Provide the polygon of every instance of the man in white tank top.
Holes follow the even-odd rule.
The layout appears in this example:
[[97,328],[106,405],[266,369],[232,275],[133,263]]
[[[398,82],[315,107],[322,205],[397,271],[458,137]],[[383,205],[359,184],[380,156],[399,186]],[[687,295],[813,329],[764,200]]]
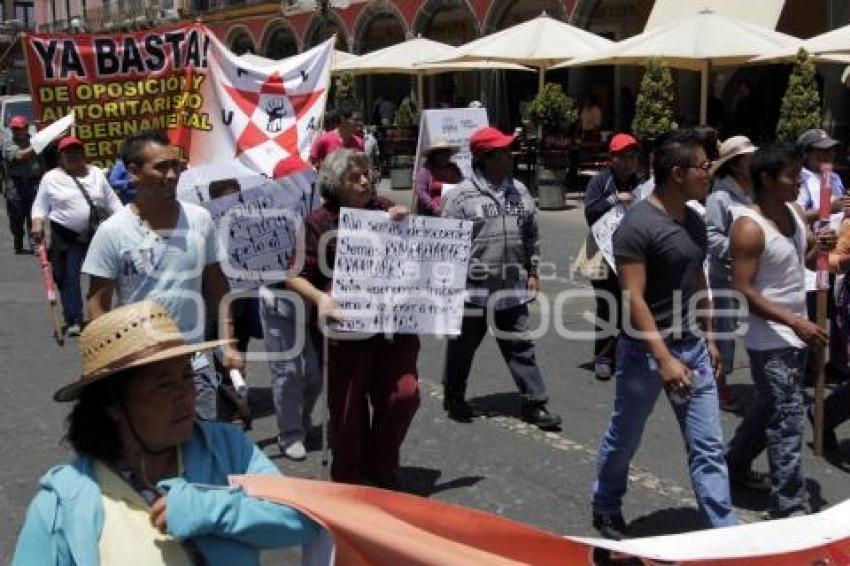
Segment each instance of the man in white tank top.
[[[779,518],[806,513],[808,507],[802,463],[802,446],[804,419],[803,380],[808,347],[824,347],[828,340],[826,332],[807,319],[803,270],[805,263],[812,264],[816,257],[815,237],[805,223],[803,212],[795,202],[799,194],[802,164],[793,144],[774,144],[761,149],[752,156],[751,173],[755,194],[754,204],[751,208],[739,207],[733,210],[734,221],[730,231],[733,287],[742,294],[749,308],[746,342],[756,394],[747,414],[729,444],[727,460],[732,484],[756,489],[767,488],[766,477],[751,470],[752,462],[763,449],[767,448],[771,502],[768,518]],[[828,230],[818,236],[818,241],[825,247],[834,246],[834,233]]]

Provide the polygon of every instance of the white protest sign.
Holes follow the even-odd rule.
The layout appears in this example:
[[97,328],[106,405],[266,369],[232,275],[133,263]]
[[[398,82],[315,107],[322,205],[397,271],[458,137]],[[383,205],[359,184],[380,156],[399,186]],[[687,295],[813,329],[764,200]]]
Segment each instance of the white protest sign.
[[222,268],[233,289],[253,289],[265,283],[279,282],[290,275],[290,261],[303,220],[320,202],[312,187],[313,172],[293,174],[280,180],[265,179],[261,177],[233,179],[221,179],[217,182],[183,188],[177,192],[179,199],[199,203],[210,212],[218,229],[220,245],[227,251],[227,260],[222,263]]
[[616,273],[616,267],[613,252],[613,235],[626,213],[626,206],[622,204],[618,204],[608,211],[591,226],[591,232],[606,261],[613,271]]
[[470,221],[419,216],[410,216],[400,221],[391,221],[387,212],[343,208],[340,212],[332,294],[342,313],[342,319],[334,328],[338,331],[455,335],[460,333],[472,236],[472,225]]
[[70,114],[54,122],[31,137],[30,143],[35,153],[40,154],[44,149],[61,136],[75,124],[75,113],[71,112]]
[[465,178],[471,177],[472,169],[472,160],[469,148],[469,139],[474,132],[489,125],[487,113],[485,108],[457,108],[453,109],[438,109],[424,110],[421,115],[416,160],[416,170],[420,166],[424,151],[438,138],[444,138],[449,144],[459,146],[460,150],[453,158],[454,162],[458,165]]

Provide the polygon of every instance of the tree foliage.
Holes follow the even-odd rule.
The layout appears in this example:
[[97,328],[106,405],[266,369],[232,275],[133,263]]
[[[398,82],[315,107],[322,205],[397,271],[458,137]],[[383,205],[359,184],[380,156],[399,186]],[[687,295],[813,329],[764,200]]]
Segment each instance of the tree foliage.
[[801,48],[796,57],[794,68],[790,76],[788,86],[781,103],[780,116],[777,126],[776,136],[779,141],[796,141],[799,135],[807,130],[821,127],[822,117],[820,96],[815,78],[815,65],[811,55]]
[[528,107],[528,116],[533,122],[542,126],[544,135],[552,133],[565,133],[578,118],[575,101],[564,92],[561,85],[556,83],[546,83],[542,91],[538,93]]
[[654,58],[649,59],[641,84],[637,99],[635,115],[632,125],[632,130],[636,136],[642,139],[655,139],[668,132],[677,129],[673,107],[674,100],[673,93],[673,79],[669,68],[663,58]]

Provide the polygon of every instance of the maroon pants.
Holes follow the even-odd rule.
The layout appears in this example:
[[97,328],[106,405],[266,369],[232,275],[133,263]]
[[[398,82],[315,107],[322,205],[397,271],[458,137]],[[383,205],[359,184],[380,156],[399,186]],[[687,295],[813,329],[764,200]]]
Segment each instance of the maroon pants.
[[416,364],[419,348],[418,336],[399,335],[387,340],[381,335],[362,340],[343,341],[333,340],[329,343],[328,397],[333,456],[330,476],[334,482],[361,483],[368,480],[383,482],[396,480],[401,445],[420,402]]

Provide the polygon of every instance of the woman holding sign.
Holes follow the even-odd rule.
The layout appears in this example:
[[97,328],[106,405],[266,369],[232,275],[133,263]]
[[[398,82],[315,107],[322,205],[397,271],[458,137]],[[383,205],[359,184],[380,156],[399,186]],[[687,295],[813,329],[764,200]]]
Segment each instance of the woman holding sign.
[[[384,334],[374,335],[334,333],[333,338],[327,338],[328,398],[333,455],[331,480],[348,483],[370,483],[384,487],[397,486],[400,447],[419,404],[418,378],[416,365],[419,348],[417,335],[395,335],[387,339]],[[331,295],[336,254],[336,231],[339,227],[340,209],[344,207],[387,211],[392,220],[401,220],[409,213],[407,209],[375,195],[369,179],[369,162],[366,154],[350,149],[341,149],[325,157],[316,182],[325,203],[306,219],[303,247],[296,256],[305,259],[299,275],[286,281],[287,286],[317,307],[320,320],[341,319],[338,307]]]
[[458,152],[459,146],[451,145],[444,137],[437,137],[424,152],[425,161],[417,173],[414,187],[417,199],[417,214],[431,216],[440,216],[442,209],[443,193],[449,186],[456,185],[463,180],[463,175],[459,167],[452,160],[453,155]]

